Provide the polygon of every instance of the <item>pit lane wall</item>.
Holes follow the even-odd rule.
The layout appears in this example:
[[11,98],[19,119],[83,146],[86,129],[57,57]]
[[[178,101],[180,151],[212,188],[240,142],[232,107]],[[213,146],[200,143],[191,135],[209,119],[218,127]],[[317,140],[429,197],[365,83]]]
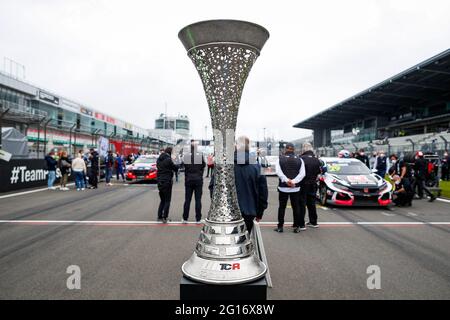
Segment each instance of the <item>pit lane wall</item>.
[[[45,168],[45,159],[15,159],[8,162],[0,159],[0,193],[1,193],[30,188],[46,186],[47,184],[47,176],[48,172]],[[59,178],[57,178],[54,185],[57,186],[59,182]],[[73,176],[69,176],[69,180],[73,180]]]

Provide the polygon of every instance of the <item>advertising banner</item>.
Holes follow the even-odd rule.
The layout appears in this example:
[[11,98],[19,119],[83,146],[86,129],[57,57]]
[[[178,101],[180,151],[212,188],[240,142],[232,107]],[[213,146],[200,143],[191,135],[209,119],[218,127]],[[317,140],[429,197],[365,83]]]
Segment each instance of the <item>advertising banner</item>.
[[98,140],[98,152],[101,157],[105,157],[109,148],[109,141],[107,138],[101,137]]
[[105,121],[106,119],[105,120],[106,116],[104,114],[97,112],[93,113],[95,114],[95,118],[99,120]]
[[53,95],[43,91],[39,91],[39,99],[43,101],[49,102],[53,104],[58,105],[60,104],[59,98]]
[[80,107],[80,112],[88,116],[92,117],[94,116],[94,112],[90,109],[84,107]]
[[[5,192],[22,189],[42,186],[46,186],[48,172],[45,168],[45,159],[20,159],[14,160],[14,159],[7,162],[0,159],[0,192]],[[58,185],[56,180],[54,185]]]

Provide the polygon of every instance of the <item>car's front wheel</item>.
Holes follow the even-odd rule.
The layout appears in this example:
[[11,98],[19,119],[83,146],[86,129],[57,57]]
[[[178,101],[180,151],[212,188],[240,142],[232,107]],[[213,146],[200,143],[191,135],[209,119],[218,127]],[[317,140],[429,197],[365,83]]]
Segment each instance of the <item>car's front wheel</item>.
[[323,183],[320,187],[320,202],[322,206],[326,206],[327,202],[327,188]]

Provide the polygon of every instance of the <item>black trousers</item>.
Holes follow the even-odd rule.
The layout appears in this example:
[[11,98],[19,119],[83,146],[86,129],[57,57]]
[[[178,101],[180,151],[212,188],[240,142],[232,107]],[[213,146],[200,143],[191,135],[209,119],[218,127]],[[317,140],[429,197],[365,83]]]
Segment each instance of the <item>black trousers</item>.
[[286,206],[289,199],[290,198],[291,205],[293,210],[293,216],[294,224],[293,222],[294,227],[298,227],[300,226],[299,222],[300,208],[300,192],[292,192],[288,193],[282,192],[279,191],[279,197],[278,220],[278,227],[283,227],[284,223],[285,213]]
[[306,207],[308,210],[309,222],[314,225],[317,224],[317,220],[318,216],[317,217],[316,202],[316,197],[317,185],[308,185],[301,186],[300,195],[300,208],[299,225],[304,227],[305,223]]
[[449,169],[447,165],[443,166],[442,167],[441,178],[446,181],[449,180]]
[[200,221],[202,216],[201,214],[202,206],[201,201],[202,195],[203,183],[202,179],[197,181],[191,181],[185,182],[185,198],[183,214],[183,219],[188,221],[189,216],[190,206],[192,198],[193,192],[195,195],[195,205],[196,221]]
[[92,170],[91,173],[90,177],[89,182],[92,187],[97,188],[98,186],[98,171],[94,170]]
[[250,235],[253,228],[254,224],[254,220],[255,216],[242,214],[242,216],[246,225],[247,230]]
[[123,169],[116,169],[116,175],[118,181],[119,179],[119,177],[121,174],[122,180],[125,180],[124,173]]
[[395,196],[393,201],[396,205],[401,206],[406,206],[411,204],[411,202],[413,195],[410,194],[412,193],[404,192],[398,192],[394,194],[396,195]]
[[210,175],[210,172],[212,174],[214,167],[215,166],[207,166],[207,177],[211,176]]
[[432,194],[425,185],[425,181],[424,179],[420,177],[416,177],[415,181],[415,185],[417,188],[417,196],[418,194],[419,198],[423,198],[424,194],[424,190],[426,194],[431,197],[433,196]]
[[414,197],[414,191],[415,179],[411,178],[404,178],[402,179],[403,187],[406,191],[406,195],[404,198],[405,200],[403,205],[411,205]]
[[160,204],[158,210],[158,219],[167,219],[169,214],[170,205],[172,192],[172,181],[165,181],[161,182],[158,182],[158,187],[160,199]]

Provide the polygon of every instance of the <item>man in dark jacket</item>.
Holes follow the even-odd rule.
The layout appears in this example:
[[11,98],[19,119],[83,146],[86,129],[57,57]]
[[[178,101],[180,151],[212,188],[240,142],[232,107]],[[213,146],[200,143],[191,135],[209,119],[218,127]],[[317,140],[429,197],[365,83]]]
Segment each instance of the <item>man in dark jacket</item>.
[[266,177],[261,174],[261,168],[259,164],[256,164],[256,156],[254,159],[249,156],[249,138],[243,136],[238,138],[237,151],[234,168],[236,189],[237,193],[238,201],[241,213],[246,225],[248,232],[251,233],[254,223],[254,218],[258,221],[262,218],[264,211],[268,205],[268,190]]
[[368,156],[365,154],[364,149],[360,149],[355,158],[359,160],[365,164],[369,169],[370,167],[370,165]]
[[410,163],[403,158],[399,163],[398,168],[399,166],[400,178],[398,182],[406,192],[405,202],[402,204],[406,206],[411,206],[414,194],[413,181],[412,171]]
[[278,187],[279,195],[278,222],[277,228],[273,231],[279,232],[283,232],[285,212],[288,200],[290,199],[293,212],[293,218],[294,222],[293,225],[295,234],[306,229],[305,225],[300,225],[300,183],[305,175],[305,167],[302,159],[294,154],[295,149],[293,143],[287,143],[285,148],[286,148],[285,154],[280,156],[276,166],[276,172],[279,178],[279,183]]
[[206,164],[203,158],[203,155],[197,152],[197,144],[192,140],[190,148],[190,152],[184,156],[185,180],[185,198],[183,214],[183,218],[182,222],[186,223],[189,217],[189,211],[193,193],[195,194],[195,202],[196,222],[199,224],[202,216],[201,213],[202,207],[201,203],[203,184],[203,175]]
[[424,191],[430,198],[430,202],[434,201],[436,198],[428,189],[425,185],[425,180],[427,168],[427,162],[424,158],[424,154],[420,151],[416,153],[416,154],[414,166],[415,186],[417,186],[417,193],[419,198],[422,199]]
[[391,177],[391,180],[394,175],[400,175],[400,171],[398,158],[396,154],[392,154],[391,156],[390,154],[390,166],[388,172],[388,173]]
[[[256,163],[256,157],[252,158],[249,153],[249,139],[246,137],[240,137],[238,140],[235,157],[234,171],[235,175],[235,183],[239,207],[246,226],[249,233],[251,233],[254,223],[254,218],[257,222],[262,218],[264,211],[268,205],[268,190],[266,177],[261,174],[261,166]],[[209,186],[211,199],[212,200],[213,189],[214,187],[215,177],[212,173]]]
[[55,187],[53,185],[56,179],[56,168],[58,163],[59,162],[54,159],[54,152],[52,151],[47,155],[46,155],[45,159],[48,172],[48,189],[53,190],[55,190]]
[[169,212],[172,192],[173,176],[178,169],[173,162],[171,157],[172,151],[172,147],[167,147],[161,155],[157,158],[157,182],[158,186],[159,194],[161,201],[158,210],[158,221],[162,221],[163,223],[167,223]]
[[381,177],[384,178],[387,170],[387,158],[385,155],[384,151],[380,151],[379,155],[376,158],[374,166],[377,171],[376,173]]
[[300,225],[305,225],[305,221],[306,207],[308,208],[309,221],[306,226],[314,228],[318,228],[317,217],[316,203],[317,182],[317,178],[321,171],[321,165],[320,161],[316,158],[312,150],[312,145],[308,143],[303,144],[303,153],[301,156],[305,166],[305,176],[300,185]]
[[442,160],[442,172],[441,177],[442,175],[442,180],[447,181],[449,180],[450,166],[450,157],[447,150],[445,150]]
[[398,206],[410,206],[414,194],[411,189],[405,189],[404,184],[403,186],[402,180],[398,175],[394,175],[392,178],[393,181],[395,186],[395,190],[393,193],[393,202]]
[[89,159],[91,163],[91,173],[89,178],[89,182],[91,186],[92,189],[96,189],[98,188],[98,184],[99,164],[99,154],[94,149],[90,149],[90,154]]

